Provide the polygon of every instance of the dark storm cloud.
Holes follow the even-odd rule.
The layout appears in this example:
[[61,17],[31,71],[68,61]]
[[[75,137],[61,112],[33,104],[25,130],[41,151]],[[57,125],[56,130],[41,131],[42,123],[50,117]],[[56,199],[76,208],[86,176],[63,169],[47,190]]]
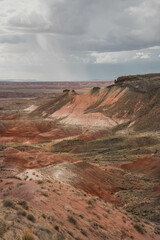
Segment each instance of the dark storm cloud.
[[[95,74],[96,68],[98,74],[100,67],[98,65],[102,64],[102,69],[107,64],[111,63],[113,65],[110,69],[114,70],[114,64],[120,63],[120,67],[128,61],[132,61],[129,66],[139,66],[139,63],[143,61],[147,69],[149,64],[153,67],[153,62],[159,62],[160,49],[154,50],[150,47],[160,46],[160,19],[159,15],[160,9],[160,0],[77,0],[15,0],[13,1],[7,0],[0,1],[0,45],[3,56],[0,61],[7,63],[17,68],[15,59],[23,59],[23,70],[26,65],[27,72],[30,68],[33,75],[33,68],[39,69],[37,76],[47,73],[49,77],[53,75],[56,77],[63,72],[63,77],[70,79],[73,72],[78,75],[84,70],[84,76]],[[8,43],[6,49],[4,43]],[[24,53],[24,57],[18,54]],[[76,69],[77,73],[72,70]],[[92,67],[89,67],[91,63]]]
[[61,0],[57,1],[53,0],[41,1],[42,10],[37,13],[35,9],[29,13],[21,13],[10,18],[9,23],[13,28],[21,28],[21,30],[26,31],[43,33],[43,32],[61,35],[64,37],[61,40],[62,48],[65,47],[70,50],[89,51],[117,51],[139,49],[154,46],[160,44],[160,19],[159,15],[160,9],[160,2],[156,0],[137,0],[133,1],[129,0],[91,0]]

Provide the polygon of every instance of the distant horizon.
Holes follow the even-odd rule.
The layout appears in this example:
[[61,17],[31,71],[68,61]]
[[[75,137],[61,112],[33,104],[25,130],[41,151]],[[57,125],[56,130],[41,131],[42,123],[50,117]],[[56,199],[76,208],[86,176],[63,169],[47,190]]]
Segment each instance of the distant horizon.
[[63,83],[68,82],[76,82],[74,83],[79,82],[111,82],[115,81],[118,77],[125,76],[143,75],[154,74],[160,74],[160,72],[149,72],[147,73],[141,73],[133,74],[121,75],[113,79],[96,79],[80,80],[71,80],[73,81],[69,80],[46,80],[30,79],[11,79],[13,78],[9,79],[0,79],[0,82],[56,82],[54,83],[65,82]]
[[65,80],[44,80],[28,79],[0,79],[0,82],[47,82],[45,83],[50,82],[54,82],[56,83],[65,82],[63,83],[68,82],[76,82],[74,83],[79,82],[111,82],[115,80],[100,80],[96,79],[90,80],[77,80],[79,81],[75,80],[76,81],[72,80],[73,81]]

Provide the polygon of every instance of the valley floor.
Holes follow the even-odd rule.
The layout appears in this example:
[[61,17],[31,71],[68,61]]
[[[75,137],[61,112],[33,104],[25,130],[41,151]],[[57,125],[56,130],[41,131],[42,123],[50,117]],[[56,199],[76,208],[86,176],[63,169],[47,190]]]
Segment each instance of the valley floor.
[[0,98],[0,239],[9,240],[15,239],[20,240],[62,240],[66,239],[87,240],[111,239],[116,240],[122,239],[149,240],[160,240],[160,135],[160,131],[138,131],[128,130],[123,124],[118,128],[95,127],[87,128],[83,126],[62,124],[61,121],[48,118],[36,117],[31,114],[37,107],[49,103],[47,98],[36,98]]

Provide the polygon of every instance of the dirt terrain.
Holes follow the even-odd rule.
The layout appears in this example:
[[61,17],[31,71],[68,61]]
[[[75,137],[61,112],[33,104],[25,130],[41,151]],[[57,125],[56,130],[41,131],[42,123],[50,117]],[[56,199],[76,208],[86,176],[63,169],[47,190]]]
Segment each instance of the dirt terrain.
[[67,239],[86,240],[111,239],[160,240],[160,234],[160,110],[160,74],[151,74],[147,75],[125,76],[119,78],[108,86],[108,82],[54,83],[1,82],[0,101],[0,239],[45,240],[62,240]]

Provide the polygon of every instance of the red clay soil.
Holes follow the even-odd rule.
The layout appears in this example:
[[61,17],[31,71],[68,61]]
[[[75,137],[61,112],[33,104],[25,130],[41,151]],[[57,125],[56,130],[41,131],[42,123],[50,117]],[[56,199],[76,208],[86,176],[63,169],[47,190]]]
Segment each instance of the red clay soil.
[[98,167],[88,163],[79,161],[80,162],[70,163],[66,163],[55,166],[51,172],[58,180],[68,183],[76,188],[77,188],[81,189],[90,194],[100,197],[100,198],[112,203],[121,204],[120,200],[115,197],[114,194],[119,191],[125,189],[129,189],[135,187],[135,184],[133,184],[129,182],[126,184],[123,183],[127,180],[121,176],[112,174],[108,171],[103,170]]
[[31,169],[35,168],[39,168],[51,165],[52,164],[56,164],[66,162],[75,162],[79,160],[75,158],[68,156],[64,154],[55,154],[48,152],[44,152],[38,149],[39,148],[31,150],[30,150],[26,152],[20,151],[14,148],[12,148],[10,147],[3,151],[2,153],[4,157],[3,161],[5,162],[3,163],[8,163],[19,166],[20,168],[27,169],[27,168]]
[[9,142],[27,142],[25,141],[34,142],[43,141],[48,140],[61,138],[65,137],[65,134],[59,129],[55,128],[50,132],[44,134],[43,130],[41,131],[38,129],[37,128],[34,123],[24,124],[26,123],[18,122],[20,123],[16,123],[13,127],[11,127],[4,131],[3,132],[1,135],[1,142],[6,140],[6,142],[8,137]]
[[12,113],[14,114],[0,114],[0,120],[13,120],[17,119],[17,118],[19,115],[15,113],[16,114]]
[[107,130],[96,130],[96,129],[93,131],[86,130],[88,131],[86,131],[82,134],[77,137],[77,139],[87,141],[97,140],[96,139],[108,136],[111,136],[112,135],[111,131]]
[[143,173],[148,175],[154,178],[160,178],[160,156],[144,156],[146,157],[139,158],[130,163],[125,164],[121,165],[122,168],[126,170],[134,171],[139,173]]
[[76,128],[68,128],[66,129],[61,126],[57,126],[52,122],[43,121],[37,122],[39,121],[31,121],[24,120],[15,121],[17,120],[13,121],[8,121],[1,123],[0,124],[0,144],[6,143],[19,142],[34,142],[34,143],[42,141],[47,141],[59,139],[71,136],[74,136],[80,133],[81,133],[81,129]]
[[[52,225],[52,229],[55,231],[53,226],[55,225],[59,226],[59,231],[63,231],[66,240],[71,239],[70,234],[72,233],[74,239],[84,239],[101,240],[106,239],[115,240],[124,239],[128,240],[132,239],[141,240],[159,240],[160,237],[154,233],[154,228],[150,225],[143,223],[143,227],[145,230],[143,234],[137,231],[134,225],[138,222],[132,218],[132,221],[126,214],[121,212],[110,204],[106,204],[102,201],[86,194],[82,191],[77,190],[65,185],[59,183],[55,181],[53,182],[44,182],[38,185],[35,181],[26,182],[15,179],[7,179],[0,183],[0,189],[4,189],[0,193],[0,199],[19,199],[27,201],[29,208],[26,212],[32,213],[36,220],[36,224],[32,224],[32,228],[35,232],[39,223],[40,219],[42,219],[44,226],[48,227],[51,225],[47,222],[48,216],[54,216],[55,221]],[[25,221],[18,221],[22,230],[26,227],[23,225],[28,220],[24,217]],[[72,223],[67,216],[71,216],[76,222],[76,224]],[[8,207],[7,212],[12,212],[17,211],[9,208]],[[44,188],[47,192],[47,196],[43,195]],[[42,216],[42,212],[46,216],[46,220]],[[142,223],[138,223],[140,226]]]
[[[71,92],[71,91],[64,95],[65,96],[61,95],[61,97],[65,98],[65,103],[63,100],[63,107],[60,104],[62,100],[60,99],[58,103],[59,107],[57,109],[56,106],[57,102],[52,105],[49,101],[49,103],[45,105],[45,109],[41,106],[34,111],[33,111],[31,115],[49,117],[52,119],[59,119],[62,124],[82,126],[87,128],[96,127],[109,129],[115,126],[119,123],[122,123],[129,120],[125,119],[118,119],[109,117],[101,111],[97,110],[95,107],[100,108],[105,106],[108,107],[114,103],[114,102],[119,100],[119,99],[123,93],[121,93],[122,89],[113,89],[113,91],[109,91],[109,89],[105,88],[104,89],[100,89],[94,93],[94,89],[84,94],[80,95]],[[119,98],[113,99],[119,94]]]

